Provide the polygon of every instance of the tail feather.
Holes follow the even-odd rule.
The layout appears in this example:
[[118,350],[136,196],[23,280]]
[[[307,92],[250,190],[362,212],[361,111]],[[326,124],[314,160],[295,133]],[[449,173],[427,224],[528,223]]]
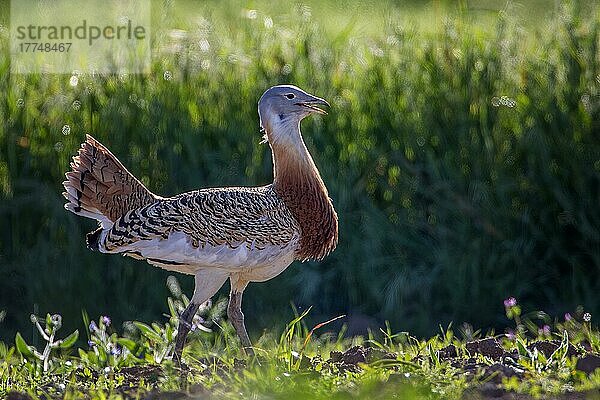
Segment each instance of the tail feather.
[[73,213],[100,221],[105,228],[110,227],[114,221],[131,210],[154,202],[158,197],[150,192],[138,179],[134,177],[108,149],[88,134],[85,141],[71,163],[71,171],[66,173],[66,179],[63,184],[65,191],[62,195],[68,200],[64,207]]
[[93,251],[99,251],[100,247],[100,240],[103,229],[99,228],[94,231],[87,234],[86,237],[86,242],[87,248]]

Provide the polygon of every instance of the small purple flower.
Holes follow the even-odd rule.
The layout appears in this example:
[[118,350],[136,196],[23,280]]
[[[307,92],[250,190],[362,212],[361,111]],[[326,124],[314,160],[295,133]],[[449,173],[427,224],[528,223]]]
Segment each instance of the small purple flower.
[[191,331],[194,331],[199,328],[201,329],[202,324],[206,321],[200,316],[199,315],[195,315],[191,326]]
[[515,298],[514,297],[510,297],[504,300],[504,304],[505,308],[509,308],[513,307],[517,305],[517,302]]
[[121,349],[117,348],[118,347],[113,347],[112,349],[111,347],[110,353],[111,355],[116,356],[120,355],[121,353]]
[[89,325],[89,329],[91,333],[93,333],[97,331],[98,329],[97,325],[96,325],[95,321],[91,321]]
[[515,332],[512,330],[508,330],[506,334],[505,335],[509,340],[514,341],[516,338]]
[[88,340],[88,345],[89,347],[93,347],[96,346],[95,342],[91,341],[93,340]]
[[565,321],[571,321],[572,319],[572,318],[571,314],[567,312],[568,313],[565,313],[564,317]]
[[544,325],[543,327],[538,330],[539,335],[542,336],[550,336],[551,332],[551,330],[549,326],[548,325]]
[[102,319],[103,324],[108,327],[109,325],[110,327],[111,321],[111,320],[109,316],[102,316],[101,321]]

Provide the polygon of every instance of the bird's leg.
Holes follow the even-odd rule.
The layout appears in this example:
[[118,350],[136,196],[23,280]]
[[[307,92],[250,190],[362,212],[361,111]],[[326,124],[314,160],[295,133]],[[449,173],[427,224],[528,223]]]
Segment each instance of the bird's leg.
[[199,306],[205,302],[217,292],[219,288],[223,285],[229,275],[219,271],[214,271],[199,269],[195,274],[195,286],[194,293],[188,305],[179,318],[178,331],[175,343],[173,359],[182,367],[181,358],[187,335],[191,329],[194,316],[198,310]]
[[195,315],[199,308],[199,304],[195,303],[194,301],[190,301],[187,307],[182,313],[179,318],[178,330],[176,338],[174,355],[174,359],[181,365],[181,357],[185,342],[187,336],[192,327],[193,319]]
[[232,323],[240,340],[245,352],[249,356],[254,356],[254,352],[244,324],[244,315],[241,308],[242,296],[244,290],[248,282],[244,282],[236,281],[235,284],[232,278],[231,283],[231,289],[227,312],[229,321]]

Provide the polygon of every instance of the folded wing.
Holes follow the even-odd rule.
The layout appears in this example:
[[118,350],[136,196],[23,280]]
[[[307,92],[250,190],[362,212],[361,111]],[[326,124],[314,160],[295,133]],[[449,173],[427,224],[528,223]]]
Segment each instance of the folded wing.
[[168,269],[183,270],[185,266],[199,266],[227,268],[261,266],[272,261],[272,257],[282,254],[282,249],[287,249],[291,255],[295,251],[300,235],[298,224],[270,186],[258,188],[230,188],[208,189],[185,193],[172,198],[164,199],[131,211],[115,221],[114,226],[102,232],[98,239],[101,251],[113,253],[125,253]]

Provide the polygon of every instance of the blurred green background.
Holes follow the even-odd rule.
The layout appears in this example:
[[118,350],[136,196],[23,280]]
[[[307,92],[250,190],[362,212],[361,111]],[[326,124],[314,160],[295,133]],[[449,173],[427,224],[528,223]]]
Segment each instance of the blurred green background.
[[[266,87],[290,82],[331,101],[330,115],[303,122],[304,137],[330,191],[340,219],[340,242],[337,250],[322,263],[296,263],[271,282],[250,285],[243,300],[246,318],[253,335],[291,319],[290,301],[300,307],[314,306],[311,316],[315,322],[344,313],[352,334],[389,320],[393,330],[409,330],[418,335],[430,334],[451,321],[501,329],[506,324],[501,300],[513,295],[529,309],[540,309],[557,316],[580,305],[597,316],[600,311],[600,17],[597,2],[526,1],[522,2],[473,1],[443,2],[308,1],[304,2],[232,1],[153,1],[153,65],[149,75],[79,76],[74,87],[71,75],[11,75],[8,48],[9,3],[0,6],[0,308],[7,313],[0,325],[0,340],[11,341],[16,330],[31,338],[30,313],[60,312],[69,327],[80,327],[82,308],[92,316],[108,314],[117,322],[133,319],[150,321],[164,319],[167,272],[128,258],[92,253],[85,248],[85,235],[95,223],[64,211],[61,181],[86,132],[103,141],[155,194],[170,195],[200,187],[267,184],[272,179],[270,150],[260,143],[256,102]],[[179,276],[183,288],[191,295],[193,278]]]

